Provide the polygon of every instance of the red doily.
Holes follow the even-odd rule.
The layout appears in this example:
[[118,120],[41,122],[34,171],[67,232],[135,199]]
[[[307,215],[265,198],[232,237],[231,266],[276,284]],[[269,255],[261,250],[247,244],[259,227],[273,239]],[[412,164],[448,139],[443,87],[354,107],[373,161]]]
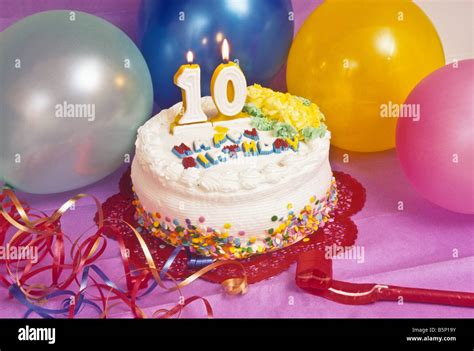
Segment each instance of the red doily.
[[[336,245],[342,247],[349,247],[353,245],[357,236],[357,227],[350,217],[362,209],[365,202],[365,190],[361,184],[349,175],[342,172],[334,172],[338,191],[338,202],[331,220],[323,227],[308,237],[307,241],[302,240],[288,247],[275,251],[241,260],[248,276],[248,283],[254,283],[272,277],[284,271],[297,260],[300,253],[316,249],[324,250],[325,246]],[[119,186],[120,192],[106,200],[102,206],[105,217],[109,223],[114,223],[123,236],[126,247],[130,250],[130,262],[138,268],[146,267],[147,263],[142,250],[133,232],[121,220],[125,221],[136,227],[138,226],[134,218],[135,208],[132,204],[133,195],[129,170],[121,178]],[[143,237],[154,259],[157,268],[161,269],[172,252],[174,247],[151,235],[150,236],[143,227]],[[209,281],[219,283],[226,279],[242,275],[240,269],[233,265],[225,265],[212,270],[201,278]],[[187,269],[187,254],[183,251],[178,254],[168,272],[177,279],[187,277],[195,271]]]

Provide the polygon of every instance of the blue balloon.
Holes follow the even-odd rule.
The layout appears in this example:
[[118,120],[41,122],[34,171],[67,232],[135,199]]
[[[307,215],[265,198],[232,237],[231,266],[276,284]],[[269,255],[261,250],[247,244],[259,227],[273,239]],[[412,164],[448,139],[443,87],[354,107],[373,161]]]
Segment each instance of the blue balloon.
[[141,5],[139,21],[139,34],[141,49],[149,67],[153,81],[155,102],[162,108],[166,108],[181,100],[180,89],[173,84],[173,77],[177,69],[186,62],[186,52],[191,49],[194,54],[194,62],[201,66],[201,87],[203,96],[208,95],[211,76],[218,64],[222,63],[221,46],[224,38],[228,39],[231,49],[231,60],[237,59],[247,79],[248,84],[258,83],[267,86],[286,62],[294,31],[294,23],[292,19],[292,6],[290,0],[181,0],[177,1],[159,0],[144,0]]

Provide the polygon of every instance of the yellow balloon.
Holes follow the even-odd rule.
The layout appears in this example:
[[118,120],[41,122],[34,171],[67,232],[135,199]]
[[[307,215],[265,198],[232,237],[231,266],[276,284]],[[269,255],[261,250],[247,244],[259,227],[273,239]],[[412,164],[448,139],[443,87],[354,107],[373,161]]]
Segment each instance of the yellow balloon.
[[293,42],[288,59],[287,74],[288,89],[290,93],[308,98],[320,106],[321,110],[326,116],[326,122],[332,133],[332,144],[343,149],[364,152],[371,152],[389,149],[395,147],[395,133],[397,110],[414,87],[421,79],[445,63],[443,49],[437,33],[427,16],[411,1],[396,0],[382,1],[355,1],[329,0],[318,7],[305,22]]

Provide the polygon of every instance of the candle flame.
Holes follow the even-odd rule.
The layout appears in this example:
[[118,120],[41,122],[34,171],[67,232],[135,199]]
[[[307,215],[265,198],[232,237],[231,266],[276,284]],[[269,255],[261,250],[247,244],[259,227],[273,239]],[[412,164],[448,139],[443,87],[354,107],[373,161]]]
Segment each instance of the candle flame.
[[193,51],[188,51],[187,54],[186,59],[187,57],[187,61],[189,64],[193,63],[194,57],[193,53],[191,52]]
[[222,57],[224,61],[229,61],[230,53],[229,43],[228,43],[227,39],[224,39],[222,46]]

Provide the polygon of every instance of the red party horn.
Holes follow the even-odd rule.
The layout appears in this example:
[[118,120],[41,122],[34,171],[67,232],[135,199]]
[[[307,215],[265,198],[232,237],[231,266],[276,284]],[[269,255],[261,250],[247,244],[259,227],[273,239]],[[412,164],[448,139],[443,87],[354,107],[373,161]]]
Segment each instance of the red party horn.
[[335,302],[352,305],[360,305],[369,304],[379,301],[399,301],[408,302],[423,303],[469,307],[474,307],[474,293],[453,291],[449,291],[392,286],[393,285],[366,283],[362,284],[339,281],[333,279],[331,259],[327,259],[324,252],[319,250],[316,250],[303,253],[299,256],[296,273],[296,282],[297,286],[314,295],[320,296]]

